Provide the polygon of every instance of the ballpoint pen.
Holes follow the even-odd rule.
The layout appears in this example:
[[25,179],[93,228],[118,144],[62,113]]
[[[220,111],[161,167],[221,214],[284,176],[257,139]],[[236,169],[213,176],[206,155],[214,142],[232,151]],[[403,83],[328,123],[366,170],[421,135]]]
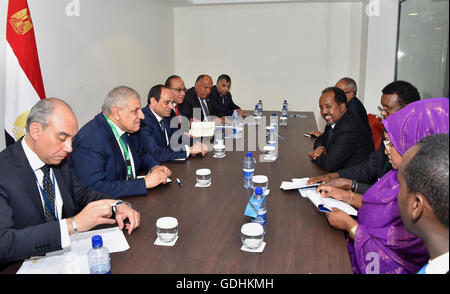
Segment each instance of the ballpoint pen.
[[182,187],[182,183],[177,177],[176,179],[180,188]]

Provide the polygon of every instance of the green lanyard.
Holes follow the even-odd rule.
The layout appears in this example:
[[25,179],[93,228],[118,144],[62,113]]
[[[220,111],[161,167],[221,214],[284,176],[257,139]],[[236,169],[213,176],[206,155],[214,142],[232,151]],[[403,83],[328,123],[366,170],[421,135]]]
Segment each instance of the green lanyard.
[[118,140],[124,154],[126,163],[127,165],[127,180],[133,178],[132,170],[131,165],[130,157],[127,146],[126,146],[118,132],[112,121],[104,114],[103,114],[106,120],[110,126],[117,140]]

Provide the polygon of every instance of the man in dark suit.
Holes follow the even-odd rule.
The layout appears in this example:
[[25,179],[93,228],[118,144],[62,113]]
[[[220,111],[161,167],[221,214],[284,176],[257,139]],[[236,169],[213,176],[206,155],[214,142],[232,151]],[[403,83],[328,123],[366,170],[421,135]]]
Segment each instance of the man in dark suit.
[[245,111],[241,110],[239,106],[235,104],[233,100],[232,101],[232,96],[230,92],[231,84],[231,78],[226,74],[221,74],[218,78],[215,86],[212,87],[210,96],[214,101],[220,110],[221,113],[225,116],[232,116],[234,111],[236,110],[237,114],[244,117],[249,116]]
[[[145,117],[140,130],[138,133],[141,145],[144,153],[152,155],[158,162],[163,162],[175,159],[187,158],[191,155],[200,153],[204,156],[208,150],[206,145],[197,142],[192,146],[190,146],[190,138],[182,133],[177,127],[171,127],[170,114],[173,109],[173,97],[170,89],[162,85],[156,85],[150,89],[148,96],[148,105],[142,109]],[[177,118],[171,118],[175,120],[175,126]]]
[[[365,193],[370,187],[375,182],[391,169],[387,155],[385,153],[385,148],[384,144],[380,144],[379,148],[370,154],[368,160],[354,166],[348,168],[340,169],[333,173],[329,173],[318,177],[311,177],[307,183],[325,182],[327,184],[339,188],[348,190],[352,189],[352,191],[361,194]],[[420,100],[420,95],[416,87],[405,81],[394,81],[385,86],[382,90],[382,95],[380,101],[382,105],[378,107],[381,116],[385,119],[389,116],[404,108],[410,103]]]
[[[162,183],[166,183],[167,177],[171,175],[168,167],[162,166],[149,154],[142,153],[137,136],[129,136],[140,129],[141,119],[145,119],[142,112],[139,94],[134,90],[125,86],[120,86],[109,92],[102,106],[102,112],[81,128],[73,142],[73,151],[69,159],[69,163],[72,170],[84,184],[96,190],[104,192],[116,197],[121,197],[147,194],[147,189],[152,188]],[[142,178],[136,178],[140,172],[145,172],[146,176]]]
[[[178,121],[178,128],[181,128],[182,120],[182,108],[186,92],[185,84],[181,77],[177,75],[173,75],[168,77],[164,85],[171,90],[174,102],[173,103],[173,110],[171,111],[170,118],[177,117]],[[189,130],[188,127],[184,132]]]
[[26,134],[23,138],[0,153],[0,264],[12,261],[20,260],[33,256],[38,256],[70,246],[70,235],[88,230],[100,224],[118,224],[121,230],[124,226],[124,220],[128,219],[130,223],[125,225],[129,233],[139,226],[141,215],[124,203],[116,206],[115,219],[110,218],[113,214],[111,205],[118,202],[107,195],[90,189],[83,185],[70,171],[64,158],[72,151],[71,142],[78,129],[76,118],[69,106],[64,101],[54,98],[47,98],[39,101],[30,111],[27,121]]
[[201,121],[208,121],[212,120],[223,123],[224,122],[223,115],[213,100],[208,96],[210,95],[212,86],[213,86],[212,79],[209,75],[201,74],[197,79],[194,87],[190,88],[186,93],[183,105],[182,110],[183,115],[187,117],[190,121],[194,120]]
[[356,82],[352,79],[348,77],[344,77],[337,82],[335,86],[343,90],[346,95],[347,99],[347,110],[353,113],[364,125],[368,130],[371,135],[371,131],[368,119],[367,111],[361,101],[356,97],[357,93],[357,86]]
[[374,148],[373,142],[367,129],[351,112],[347,111],[347,99],[344,92],[340,89],[336,87],[330,87],[323,90],[319,102],[322,116],[327,123],[324,133],[317,138],[314,144],[314,150],[308,154],[318,166],[330,172],[336,171],[338,169],[353,166],[367,159]]

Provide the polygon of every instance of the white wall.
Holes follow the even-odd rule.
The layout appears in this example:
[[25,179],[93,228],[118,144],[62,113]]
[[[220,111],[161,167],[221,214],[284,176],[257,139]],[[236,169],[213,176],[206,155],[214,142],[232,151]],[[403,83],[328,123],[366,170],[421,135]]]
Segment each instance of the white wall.
[[398,0],[383,0],[378,2],[380,6],[377,14],[369,15],[363,14],[365,24],[366,23],[367,34],[363,39],[368,43],[361,45],[366,47],[365,56],[361,61],[364,66],[361,72],[361,82],[365,87],[360,91],[360,96],[364,97],[364,103],[368,113],[380,114],[376,107],[380,105],[381,91],[385,86],[394,80],[395,72],[396,51],[397,37],[398,13]]
[[[80,0],[80,16],[66,16],[66,6],[72,2],[68,0],[28,0],[35,31],[37,45],[44,85],[47,97],[56,97],[66,100],[72,107],[78,119],[80,127],[100,112],[102,102],[108,91],[116,86],[124,84],[136,89],[141,95],[142,104],[146,103],[146,97],[151,85],[164,82],[167,76],[174,72],[173,16],[174,9],[154,0]],[[4,47],[7,6],[7,0],[0,0],[0,94],[0,150],[4,148],[4,109]]]
[[353,77],[358,83],[360,66],[361,21],[362,3],[289,3],[282,4],[238,5],[187,7],[174,8],[175,28],[175,71],[184,78],[187,87],[193,86],[195,79],[199,74],[206,73],[212,75],[214,83],[220,73],[228,73],[232,79],[232,92],[235,102],[245,109],[253,109],[258,99],[263,99],[264,109],[273,110],[281,110],[282,99],[287,99],[295,110],[315,111],[317,122],[323,126],[319,113],[318,100],[323,89],[336,83],[338,79],[344,76]]

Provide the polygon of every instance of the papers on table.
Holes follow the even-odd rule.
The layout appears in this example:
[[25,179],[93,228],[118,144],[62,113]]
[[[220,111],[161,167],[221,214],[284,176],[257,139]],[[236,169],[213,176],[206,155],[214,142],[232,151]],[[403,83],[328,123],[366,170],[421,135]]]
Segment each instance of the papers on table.
[[198,122],[196,121],[191,123],[191,129],[189,130],[189,134],[194,137],[207,137],[214,136],[215,123],[213,122]]
[[32,257],[24,261],[17,274],[89,274],[88,260],[87,255],[88,251],[92,248],[91,237],[95,235],[101,235],[103,240],[103,245],[108,249],[110,253],[125,251],[130,248],[128,243],[123,233],[118,227],[85,232],[70,236],[71,242],[71,246],[67,249],[49,253],[44,257]]
[[285,190],[302,189],[314,187],[312,188],[319,187],[320,183],[314,184],[306,184],[306,182],[310,179],[308,178],[295,178],[297,179],[292,179],[292,182],[283,181],[281,184],[280,188]]
[[319,210],[324,212],[329,211],[333,208],[337,208],[345,212],[350,215],[357,216],[357,210],[350,205],[342,201],[334,199],[335,198],[325,198],[321,197],[320,193],[318,193],[315,191],[308,190],[303,192],[307,195],[305,196],[310,199],[313,203]]
[[292,182],[284,181],[281,184],[280,188],[286,190],[298,189],[299,193],[304,197],[310,199],[311,201],[319,210],[324,212],[329,211],[333,208],[337,208],[344,211],[350,215],[357,216],[357,210],[347,203],[333,198],[323,198],[320,193],[316,192],[317,188],[321,183],[313,184],[305,184],[310,178],[299,178],[297,179],[292,179]]

